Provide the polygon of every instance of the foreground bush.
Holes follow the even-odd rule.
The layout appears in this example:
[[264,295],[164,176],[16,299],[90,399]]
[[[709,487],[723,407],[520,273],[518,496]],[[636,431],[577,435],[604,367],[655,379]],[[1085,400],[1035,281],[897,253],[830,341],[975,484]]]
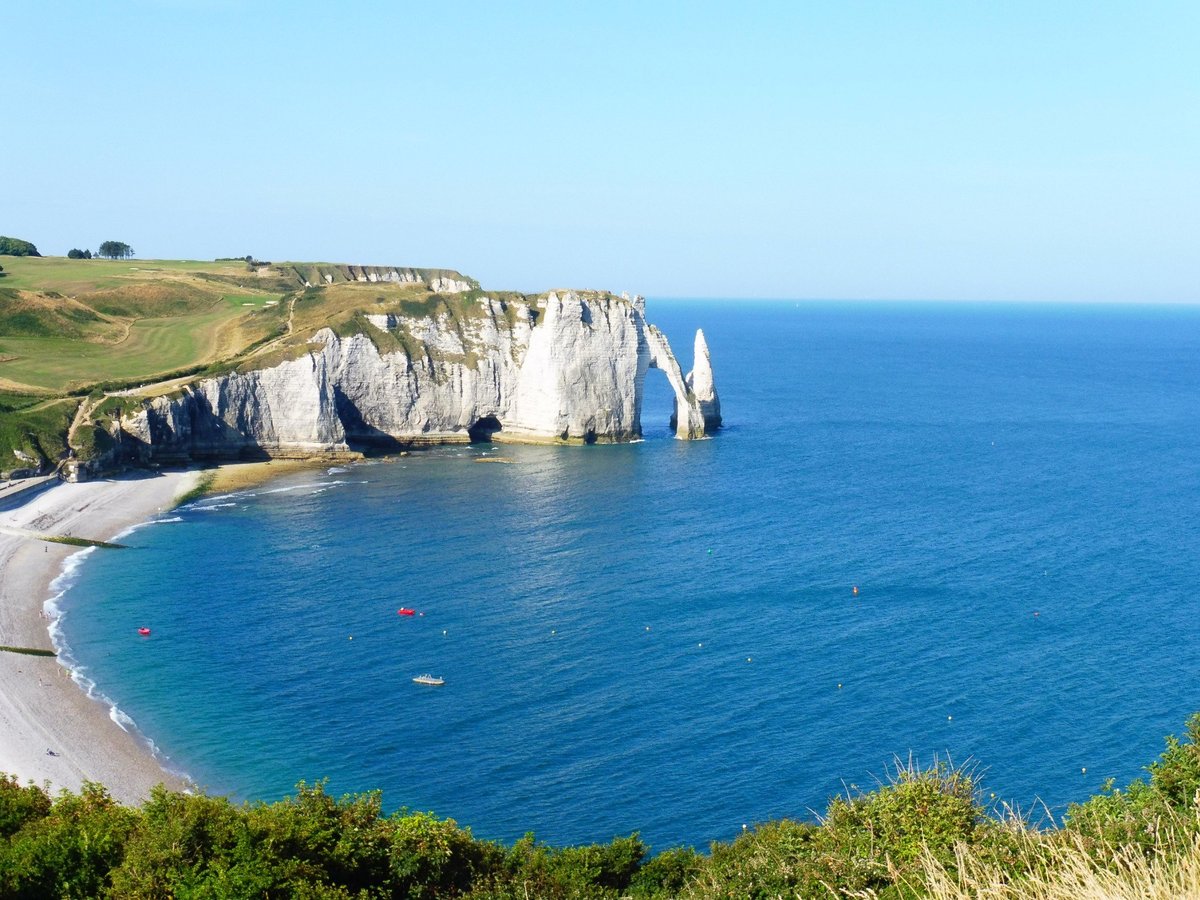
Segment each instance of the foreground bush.
[[1063,829],[1038,830],[1017,819],[995,818],[981,806],[973,772],[936,763],[927,769],[902,764],[878,790],[832,800],[821,822],[777,821],[747,831],[730,843],[714,843],[706,857],[688,849],[671,849],[652,857],[636,834],[603,844],[556,848],[528,836],[508,847],[476,838],[452,820],[405,811],[385,816],[379,793],[333,798],[322,785],[300,785],[295,796],[277,803],[236,805],[223,798],[174,793],[159,787],[139,810],[120,806],[98,784],[51,798],[44,789],[0,775],[0,898],[128,898],[467,898],[473,900],[603,900],[607,898],[728,898],[827,897],[1044,898],[1048,900],[1200,896],[1200,721],[1190,719],[1184,739],[1171,738],[1149,777],[1072,807]]
[[1184,739],[1171,736],[1167,738],[1167,748],[1158,760],[1148,767],[1150,780],[1136,780],[1123,790],[1114,789],[1110,781],[1103,792],[1085,803],[1070,806],[1067,816],[1067,827],[1085,839],[1084,846],[1113,846],[1136,845],[1149,852],[1157,846],[1159,835],[1168,829],[1190,834],[1197,833],[1196,809],[1200,800],[1200,713],[1191,717],[1186,725]]

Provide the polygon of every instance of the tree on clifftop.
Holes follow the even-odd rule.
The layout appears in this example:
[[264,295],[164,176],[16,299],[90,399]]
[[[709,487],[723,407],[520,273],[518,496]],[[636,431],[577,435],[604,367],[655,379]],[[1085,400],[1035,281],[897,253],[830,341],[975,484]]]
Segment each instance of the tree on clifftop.
[[39,257],[41,255],[37,250],[34,244],[24,240],[4,236],[0,236],[0,255],[23,256]]
[[97,254],[99,256],[111,259],[125,259],[134,256],[134,251],[127,243],[116,241],[104,241],[99,246]]

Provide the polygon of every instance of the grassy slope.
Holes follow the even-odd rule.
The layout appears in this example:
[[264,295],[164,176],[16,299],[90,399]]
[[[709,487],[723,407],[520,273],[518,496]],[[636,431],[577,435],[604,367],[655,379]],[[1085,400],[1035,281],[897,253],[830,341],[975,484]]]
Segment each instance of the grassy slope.
[[172,261],[116,261],[5,257],[5,276],[0,282],[0,377],[9,389],[40,389],[63,393],[100,381],[146,379],[158,374],[211,361],[235,353],[267,333],[277,322],[258,323],[267,302],[279,300],[280,294],[258,288],[253,277],[242,277],[247,287],[211,282],[196,275],[201,272],[232,277],[245,276],[245,265]]
[[[29,466],[30,462],[20,459],[14,451],[19,451],[32,459],[53,458],[61,452],[66,432],[69,427],[78,405],[78,400],[67,398],[58,398],[34,403],[9,406],[0,402],[0,468],[9,469]],[[17,396],[0,393],[0,401],[7,396]]]

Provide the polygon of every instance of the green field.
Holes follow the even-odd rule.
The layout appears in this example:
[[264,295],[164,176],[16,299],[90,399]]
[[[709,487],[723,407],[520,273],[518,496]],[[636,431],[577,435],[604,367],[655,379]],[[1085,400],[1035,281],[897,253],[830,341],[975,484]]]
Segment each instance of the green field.
[[[74,391],[98,382],[140,380],[233,356],[279,326],[270,303],[281,301],[279,292],[258,290],[244,264],[159,261],[70,260],[62,258],[4,257],[4,276],[0,281],[0,385],[11,390]],[[251,281],[246,288],[231,290],[229,285],[208,280],[204,275]]]
[[0,373],[10,382],[26,386],[56,390],[79,389],[94,382],[127,381],[181,369],[215,357],[220,344],[220,327],[231,319],[229,308],[219,308],[205,314],[178,319],[141,319],[131,323],[126,338],[118,343],[94,343],[55,337],[0,337],[0,354],[13,356],[0,365]]
[[2,256],[0,260],[4,270],[0,286],[29,290],[45,291],[50,290],[66,294],[107,289],[136,281],[152,279],[164,275],[186,275],[196,272],[239,274],[246,270],[242,262],[222,263],[182,260],[72,260],[65,257],[16,257]]

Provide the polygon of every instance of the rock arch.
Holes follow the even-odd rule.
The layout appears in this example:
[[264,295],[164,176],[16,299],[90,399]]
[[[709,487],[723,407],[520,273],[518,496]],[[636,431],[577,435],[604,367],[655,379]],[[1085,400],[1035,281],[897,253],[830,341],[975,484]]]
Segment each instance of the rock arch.
[[657,368],[665,373],[675,395],[675,411],[672,418],[677,438],[685,440],[697,439],[705,436],[705,420],[696,396],[690,388],[664,334],[656,327],[647,323],[644,333],[648,349],[648,368]]

